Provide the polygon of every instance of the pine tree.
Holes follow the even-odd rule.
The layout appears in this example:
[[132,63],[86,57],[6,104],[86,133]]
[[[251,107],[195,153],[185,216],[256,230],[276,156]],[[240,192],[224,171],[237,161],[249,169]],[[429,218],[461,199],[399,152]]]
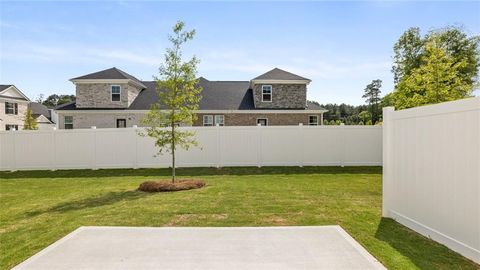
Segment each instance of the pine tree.
[[364,88],[365,94],[361,97],[366,98],[366,102],[369,104],[371,112],[371,121],[374,122],[378,120],[378,104],[381,100],[380,94],[381,92],[382,81],[378,79],[377,80],[373,80],[370,84],[367,85],[365,89]]

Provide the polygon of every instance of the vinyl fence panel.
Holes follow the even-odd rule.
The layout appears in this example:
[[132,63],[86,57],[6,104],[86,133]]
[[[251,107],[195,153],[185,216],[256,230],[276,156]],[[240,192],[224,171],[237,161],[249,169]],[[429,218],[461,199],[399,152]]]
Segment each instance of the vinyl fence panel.
[[388,108],[384,108],[383,185],[383,216],[394,218],[399,222],[441,243],[475,261],[480,263],[480,97],[398,111]]
[[[192,127],[182,127],[181,129],[194,131],[200,147],[193,147],[188,151],[178,150],[177,163],[179,167],[266,166],[356,165],[382,165],[382,126],[303,126],[298,126]],[[158,155],[152,138],[141,136],[142,128],[106,129],[93,129],[22,131],[0,131],[0,170],[65,169],[85,168],[90,169],[115,168],[168,167],[172,159],[166,153]]]

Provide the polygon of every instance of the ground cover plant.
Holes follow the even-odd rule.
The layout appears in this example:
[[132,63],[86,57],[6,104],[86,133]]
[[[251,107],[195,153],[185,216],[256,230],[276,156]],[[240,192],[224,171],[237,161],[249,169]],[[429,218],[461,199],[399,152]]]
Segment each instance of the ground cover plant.
[[479,269],[478,265],[443,246],[428,239],[391,220],[381,217],[381,167],[273,167],[251,168],[190,168],[180,169],[176,172],[184,179],[203,179],[207,185],[203,188],[177,192],[149,193],[136,190],[141,182],[170,178],[172,172],[168,169],[141,169],[45,171],[15,172],[0,172],[0,269],[9,269],[81,226],[241,226],[340,225],[374,256],[389,269]]

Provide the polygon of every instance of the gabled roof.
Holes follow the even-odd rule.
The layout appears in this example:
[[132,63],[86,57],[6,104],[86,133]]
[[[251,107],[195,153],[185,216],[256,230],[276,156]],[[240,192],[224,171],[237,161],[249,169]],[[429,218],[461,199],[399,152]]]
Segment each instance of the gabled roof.
[[20,100],[29,101],[31,100],[16,87],[13,85],[0,85],[0,97],[6,98]]
[[12,86],[14,85],[0,85],[0,92],[6,89],[11,87]]
[[78,77],[70,79],[70,81],[75,82],[73,81],[90,80],[110,80],[108,79],[117,80],[125,80],[125,79],[134,81],[140,85],[144,88],[146,88],[140,80],[129,74],[115,67],[114,67],[112,68],[111,68],[96,72]]
[[32,102],[29,105],[32,111],[32,115],[36,118],[42,115],[49,119],[51,118],[50,112],[46,106],[40,103]]
[[310,82],[310,79],[305,78],[300,76],[283,70],[278,68],[275,68],[251,80],[291,80],[302,81],[306,81]]

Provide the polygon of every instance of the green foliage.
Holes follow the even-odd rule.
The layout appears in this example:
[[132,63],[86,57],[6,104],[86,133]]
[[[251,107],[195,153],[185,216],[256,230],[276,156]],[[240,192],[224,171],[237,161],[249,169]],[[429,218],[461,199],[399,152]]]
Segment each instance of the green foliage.
[[429,41],[425,44],[425,51],[421,60],[421,65],[411,71],[409,75],[402,78],[395,93],[395,108],[401,109],[455,100],[467,97],[472,93],[473,87],[468,81],[463,78],[462,71],[468,64],[466,59],[456,59],[452,56],[448,54],[442,44],[440,37],[430,37]]
[[426,45],[433,39],[437,39],[439,46],[445,50],[447,54],[453,58],[454,63],[462,61],[466,61],[467,64],[463,66],[459,69],[459,76],[469,84],[473,85],[476,81],[480,64],[479,56],[480,36],[475,36],[469,37],[461,27],[449,26],[444,28],[430,31],[422,37],[420,33],[420,29],[416,27],[408,29],[399,39],[394,46],[394,63],[392,69],[395,81],[395,85],[399,84],[402,80],[404,76],[410,75],[413,70],[420,67],[423,63],[423,57],[427,54]]
[[339,125],[343,123],[339,120],[336,120],[335,123],[337,125]]
[[395,81],[395,93],[385,96],[381,103],[381,107],[394,105],[399,109],[407,108],[464,98],[469,96],[477,84],[480,61],[479,56],[480,40],[479,36],[468,37],[462,28],[449,26],[445,28],[431,31],[422,37],[419,28],[411,28],[404,33],[394,46],[394,62],[392,70]]
[[364,125],[364,123],[365,122],[361,121],[357,124],[360,125]]
[[366,98],[366,102],[369,104],[371,113],[371,118],[372,122],[374,122],[378,120],[378,104],[381,100],[380,95],[381,91],[380,89],[382,85],[382,81],[378,79],[377,80],[373,80],[370,84],[368,84],[364,90],[365,94],[361,97]]
[[334,120],[330,120],[329,125],[336,125],[336,121]]
[[367,105],[361,105],[357,106],[349,105],[343,103],[341,104],[324,104],[320,106],[328,110],[324,115],[324,122],[326,121],[330,122],[332,120],[339,120],[348,125],[356,125],[361,119],[357,116],[361,111],[369,109]]
[[359,115],[358,115],[362,122],[365,123],[369,120],[371,119],[371,113],[365,110],[365,111],[360,112]]
[[372,121],[370,119],[364,124],[367,125],[372,125]]
[[27,110],[24,117],[23,128],[25,130],[37,130],[38,128],[37,124],[37,120],[33,117],[31,108],[28,106]]
[[328,120],[324,119],[323,121],[323,125],[329,125],[329,124]]
[[61,95],[53,94],[49,96],[44,100],[43,99],[43,95],[41,94],[37,101],[42,104],[48,107],[49,108],[54,108],[60,105],[72,102],[76,100],[76,99],[75,95]]
[[182,58],[182,47],[187,41],[192,40],[195,34],[195,30],[184,31],[184,22],[177,22],[173,28],[174,34],[168,37],[173,47],[166,50],[165,61],[159,69],[159,77],[155,78],[157,85],[158,100],[142,120],[142,123],[146,126],[146,135],[154,138],[158,153],[167,152],[171,154],[172,158],[172,181],[175,181],[175,152],[178,147],[187,150],[192,146],[198,146],[194,132],[178,129],[177,127],[181,125],[191,125],[196,117],[195,111],[198,110],[201,97],[201,88],[197,86],[196,72],[199,61],[195,56],[186,62]]

